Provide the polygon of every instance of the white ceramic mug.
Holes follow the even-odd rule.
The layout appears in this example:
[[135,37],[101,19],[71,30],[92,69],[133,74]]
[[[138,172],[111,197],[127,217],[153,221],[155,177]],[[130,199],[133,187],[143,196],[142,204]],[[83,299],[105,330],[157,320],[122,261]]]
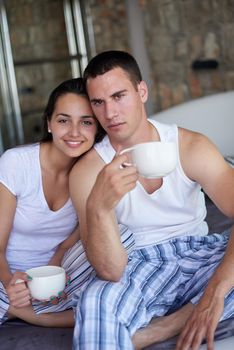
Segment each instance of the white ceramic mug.
[[29,281],[28,280],[27,284],[30,291],[32,297],[38,300],[49,300],[53,296],[58,296],[58,293],[63,291],[65,289],[66,281],[66,275],[65,271],[62,267],[56,266],[46,266],[42,266],[30,269],[25,272],[33,279]]
[[167,175],[174,170],[177,164],[177,145],[173,142],[163,142],[159,141],[157,142],[149,142],[137,144],[129,148],[122,150],[119,154],[129,153],[129,158],[128,162],[122,165],[135,165],[140,175],[146,178],[159,178],[163,177]]

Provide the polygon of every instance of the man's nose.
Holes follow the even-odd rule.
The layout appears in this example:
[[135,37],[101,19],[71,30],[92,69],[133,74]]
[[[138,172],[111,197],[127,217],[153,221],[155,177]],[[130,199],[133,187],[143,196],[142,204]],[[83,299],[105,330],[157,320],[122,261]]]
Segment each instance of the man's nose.
[[118,113],[117,112],[116,105],[115,107],[114,102],[110,101],[112,102],[107,102],[106,105],[106,118],[108,119],[112,119],[116,116],[117,116]]

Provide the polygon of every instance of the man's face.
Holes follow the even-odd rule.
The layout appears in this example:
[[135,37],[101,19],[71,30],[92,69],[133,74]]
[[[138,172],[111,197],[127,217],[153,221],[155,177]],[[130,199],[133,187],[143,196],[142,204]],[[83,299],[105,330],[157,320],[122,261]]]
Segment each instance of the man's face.
[[93,111],[99,121],[109,136],[111,141],[116,144],[125,142],[137,132],[142,120],[145,116],[144,103],[147,98],[147,88],[144,82],[140,83],[135,87],[124,70],[120,68],[114,68],[106,73],[95,78],[88,79],[87,84],[87,88]]

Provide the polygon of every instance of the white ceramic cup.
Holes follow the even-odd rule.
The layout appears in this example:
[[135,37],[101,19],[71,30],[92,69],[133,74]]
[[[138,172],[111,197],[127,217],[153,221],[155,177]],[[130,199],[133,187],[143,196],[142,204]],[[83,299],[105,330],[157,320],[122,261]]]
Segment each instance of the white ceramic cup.
[[146,178],[159,178],[163,177],[167,175],[174,170],[177,164],[177,147],[175,143],[171,142],[163,142],[159,141],[157,142],[149,142],[137,144],[129,148],[122,150],[119,154],[129,153],[129,157],[128,162],[123,164],[122,166],[135,165],[140,175]]
[[62,267],[56,266],[51,266],[42,266],[34,268],[27,270],[26,273],[33,279],[29,281],[28,280],[27,284],[30,291],[32,297],[38,300],[49,300],[53,296],[58,296],[58,293],[65,289],[66,281],[66,275],[65,271]]

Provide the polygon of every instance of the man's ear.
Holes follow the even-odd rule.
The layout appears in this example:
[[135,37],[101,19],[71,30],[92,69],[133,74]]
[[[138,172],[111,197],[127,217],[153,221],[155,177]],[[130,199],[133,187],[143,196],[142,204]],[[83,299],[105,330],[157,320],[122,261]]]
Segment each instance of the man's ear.
[[144,104],[147,101],[148,97],[148,88],[146,83],[144,82],[146,81],[141,81],[138,85],[138,91],[141,98],[141,100]]

